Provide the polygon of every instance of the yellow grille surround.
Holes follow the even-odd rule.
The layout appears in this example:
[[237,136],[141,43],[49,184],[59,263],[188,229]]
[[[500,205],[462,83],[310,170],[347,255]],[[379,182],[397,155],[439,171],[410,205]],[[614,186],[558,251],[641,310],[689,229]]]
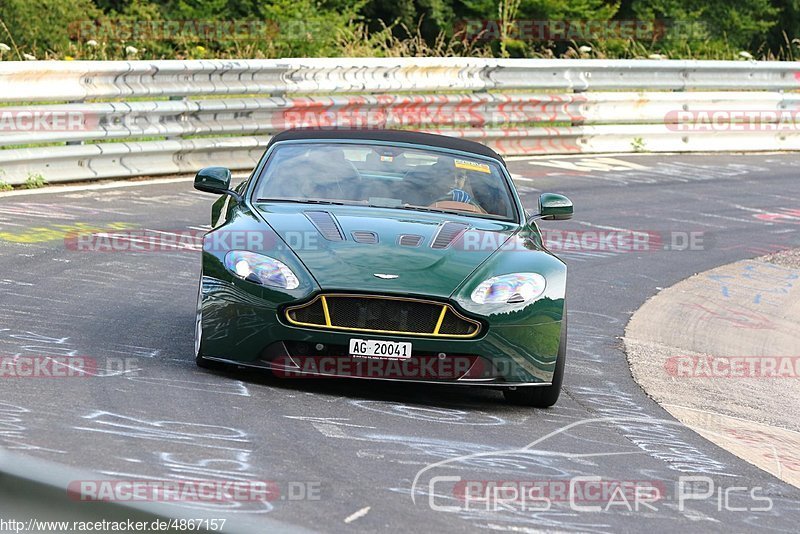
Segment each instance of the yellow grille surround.
[[447,303],[422,299],[381,295],[371,295],[330,293],[318,295],[307,303],[286,308],[283,315],[290,325],[326,330],[439,338],[468,339],[478,336],[482,328],[481,322],[466,317]]

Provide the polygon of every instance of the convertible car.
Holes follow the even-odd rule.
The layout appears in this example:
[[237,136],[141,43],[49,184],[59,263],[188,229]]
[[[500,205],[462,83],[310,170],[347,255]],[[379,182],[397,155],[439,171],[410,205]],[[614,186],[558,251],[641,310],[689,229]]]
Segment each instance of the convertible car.
[[376,130],[289,130],[273,137],[250,177],[232,189],[230,170],[219,167],[204,168],[195,176],[195,189],[221,195],[212,208],[212,230],[204,236],[196,322],[196,363],[205,368],[232,366],[266,369],[281,377],[345,377],[480,386],[501,389],[509,402],[538,407],[552,406],[559,397],[565,363],[567,336],[564,263],[546,249],[536,221],[571,218],[573,209],[567,197],[549,193],[540,195],[536,213],[526,213],[503,159],[487,146],[467,140],[408,131]]

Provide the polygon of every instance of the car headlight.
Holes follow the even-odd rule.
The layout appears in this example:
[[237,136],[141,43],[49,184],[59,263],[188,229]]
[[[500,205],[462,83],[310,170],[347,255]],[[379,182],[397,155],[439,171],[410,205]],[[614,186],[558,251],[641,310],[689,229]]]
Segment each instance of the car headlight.
[[242,279],[258,284],[286,289],[296,289],[299,285],[299,280],[289,267],[280,261],[273,258],[246,251],[235,250],[227,253],[224,260],[225,267]]
[[471,298],[475,303],[484,304],[506,303],[511,304],[523,303],[537,298],[545,291],[546,281],[544,277],[537,273],[515,273],[490,278],[481,283],[472,293]]

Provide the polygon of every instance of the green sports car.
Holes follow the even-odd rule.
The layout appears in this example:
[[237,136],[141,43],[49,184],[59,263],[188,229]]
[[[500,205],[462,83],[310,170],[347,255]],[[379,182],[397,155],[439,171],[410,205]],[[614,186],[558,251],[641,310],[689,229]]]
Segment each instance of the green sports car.
[[376,130],[291,130],[274,136],[251,176],[232,190],[230,170],[219,167],[203,168],[194,179],[196,189],[222,195],[212,208],[212,229],[203,238],[202,269],[196,320],[196,363],[203,368],[234,366],[267,369],[281,377],[345,377],[498,387],[510,402],[539,407],[553,406],[560,393],[566,353],[566,265],[545,248],[536,219],[570,219],[573,203],[561,195],[541,194],[537,213],[527,216],[502,157],[482,144],[456,138],[406,131]]

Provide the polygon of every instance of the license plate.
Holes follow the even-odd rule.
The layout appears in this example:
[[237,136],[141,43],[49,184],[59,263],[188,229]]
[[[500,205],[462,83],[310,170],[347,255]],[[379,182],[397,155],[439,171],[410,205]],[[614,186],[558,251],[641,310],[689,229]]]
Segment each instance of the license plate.
[[372,358],[381,358],[404,359],[410,358],[412,353],[412,343],[408,342],[399,342],[374,340],[350,339],[349,351],[350,355],[354,356]]

